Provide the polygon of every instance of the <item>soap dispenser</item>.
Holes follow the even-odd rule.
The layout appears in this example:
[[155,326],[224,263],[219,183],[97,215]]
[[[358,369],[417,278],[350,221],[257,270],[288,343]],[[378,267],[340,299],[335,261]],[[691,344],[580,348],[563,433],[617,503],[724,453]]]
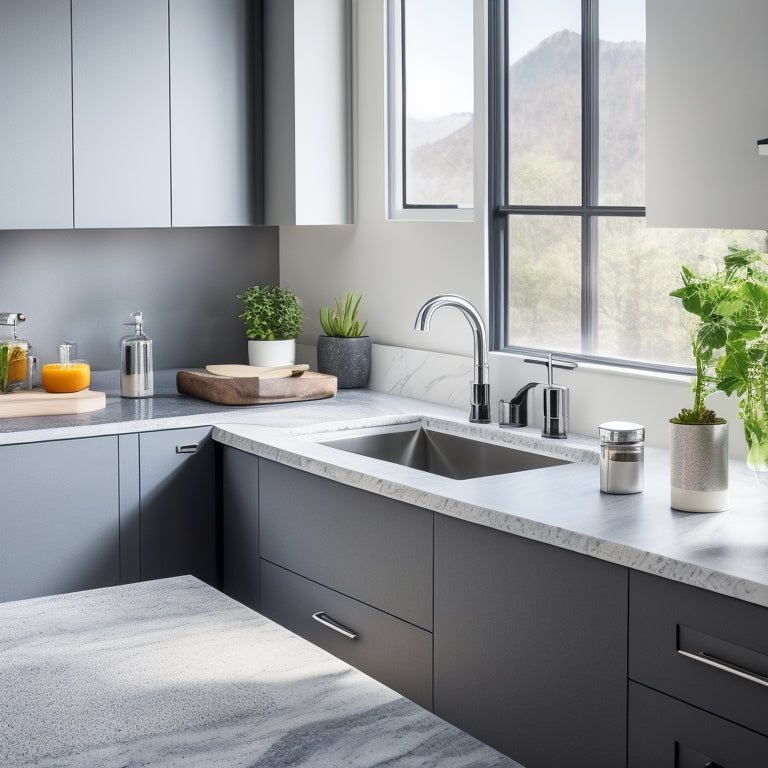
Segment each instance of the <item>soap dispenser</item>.
[[563,439],[567,437],[569,400],[569,389],[564,386],[554,384],[554,368],[558,368],[570,370],[577,368],[578,364],[573,362],[553,359],[552,353],[546,359],[528,358],[523,362],[545,365],[547,369],[547,384],[543,387],[544,423],[541,436],[547,438]]
[[134,334],[121,338],[121,396],[129,398],[138,398],[151,397],[153,393],[153,359],[152,340],[143,333],[143,312],[137,312],[131,313],[132,322],[125,325],[134,325]]

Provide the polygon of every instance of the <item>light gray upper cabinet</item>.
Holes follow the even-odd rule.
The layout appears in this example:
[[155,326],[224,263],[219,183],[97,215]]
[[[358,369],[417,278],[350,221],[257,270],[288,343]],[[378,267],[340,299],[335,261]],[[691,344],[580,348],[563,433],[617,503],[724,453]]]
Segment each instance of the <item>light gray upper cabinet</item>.
[[352,197],[350,48],[351,8],[349,0],[264,0],[264,132],[265,224],[352,224]]
[[71,228],[73,223],[72,192],[72,136],[70,10],[69,0],[0,0],[0,229]]
[[768,157],[757,156],[756,141],[768,137],[768,97],[764,88],[768,69],[768,48],[765,44],[765,31],[768,27],[768,4],[763,0],[647,0],[647,224],[651,226],[768,229]]
[[257,59],[260,20],[259,5],[248,0],[170,0],[170,59],[172,218],[174,226],[232,226],[260,224],[263,207],[262,198],[260,138],[260,74]]
[[190,226],[248,226],[263,223],[261,108],[261,2],[255,0],[93,0],[0,0],[0,228],[112,228]]
[[168,67],[168,0],[72,0],[72,46],[75,228],[126,227],[167,227],[171,223]]

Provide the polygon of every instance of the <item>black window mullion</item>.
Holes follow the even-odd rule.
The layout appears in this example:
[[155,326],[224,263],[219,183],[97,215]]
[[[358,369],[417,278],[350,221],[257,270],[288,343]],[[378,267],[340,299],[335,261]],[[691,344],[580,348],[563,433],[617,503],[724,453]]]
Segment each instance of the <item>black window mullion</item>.
[[581,267],[582,286],[581,297],[581,342],[583,354],[595,354],[598,348],[598,268],[597,218],[589,211],[598,203],[599,165],[599,0],[582,0],[582,79],[581,83],[582,109],[582,254]]
[[489,222],[490,274],[490,337],[494,350],[502,349],[507,343],[509,292],[509,263],[507,242],[508,224],[508,215],[502,210],[508,199],[508,93],[507,76],[508,68],[508,35],[507,14],[508,0],[490,0],[488,10],[490,21],[488,45],[489,80],[488,87],[489,131],[488,151],[489,165],[488,175],[490,210]]

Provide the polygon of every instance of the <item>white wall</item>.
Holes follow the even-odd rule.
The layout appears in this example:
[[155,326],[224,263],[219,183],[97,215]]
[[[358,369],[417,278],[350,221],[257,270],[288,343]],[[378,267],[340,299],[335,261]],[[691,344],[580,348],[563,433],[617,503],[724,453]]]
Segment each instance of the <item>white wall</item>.
[[[356,141],[356,225],[345,227],[280,227],[280,282],[300,295],[308,315],[303,342],[313,345],[320,331],[318,309],[349,290],[363,293],[362,313],[369,321],[368,331],[376,343],[467,356],[472,356],[472,336],[464,318],[456,310],[444,309],[434,318],[429,334],[412,330],[417,310],[428,297],[445,292],[463,294],[488,317],[486,225],[485,123],[479,116],[485,116],[485,45],[479,45],[476,55],[475,216],[473,223],[390,221],[386,220],[386,124],[385,15],[384,0],[357,0]],[[571,388],[571,431],[595,436],[599,422],[616,419],[631,420],[646,425],[648,444],[667,448],[668,419],[692,400],[687,379],[620,372],[583,366],[575,372],[557,372],[557,380]],[[491,400],[507,399],[526,381],[542,380],[543,369],[508,355],[491,354]],[[730,421],[731,457],[746,458],[741,422],[736,419],[736,403],[717,395],[710,402]],[[475,0],[476,38],[484,41],[486,27],[483,0]],[[540,395],[535,391],[532,406],[539,411]]]

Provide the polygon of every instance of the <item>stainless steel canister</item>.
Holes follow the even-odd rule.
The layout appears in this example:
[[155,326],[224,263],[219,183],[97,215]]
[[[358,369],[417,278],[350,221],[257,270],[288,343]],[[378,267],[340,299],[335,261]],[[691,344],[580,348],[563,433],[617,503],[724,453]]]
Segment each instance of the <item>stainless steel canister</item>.
[[632,494],[643,491],[644,469],[644,446],[645,430],[643,426],[635,423],[619,421],[602,423],[598,429],[601,446],[600,465],[600,491],[613,494]]

